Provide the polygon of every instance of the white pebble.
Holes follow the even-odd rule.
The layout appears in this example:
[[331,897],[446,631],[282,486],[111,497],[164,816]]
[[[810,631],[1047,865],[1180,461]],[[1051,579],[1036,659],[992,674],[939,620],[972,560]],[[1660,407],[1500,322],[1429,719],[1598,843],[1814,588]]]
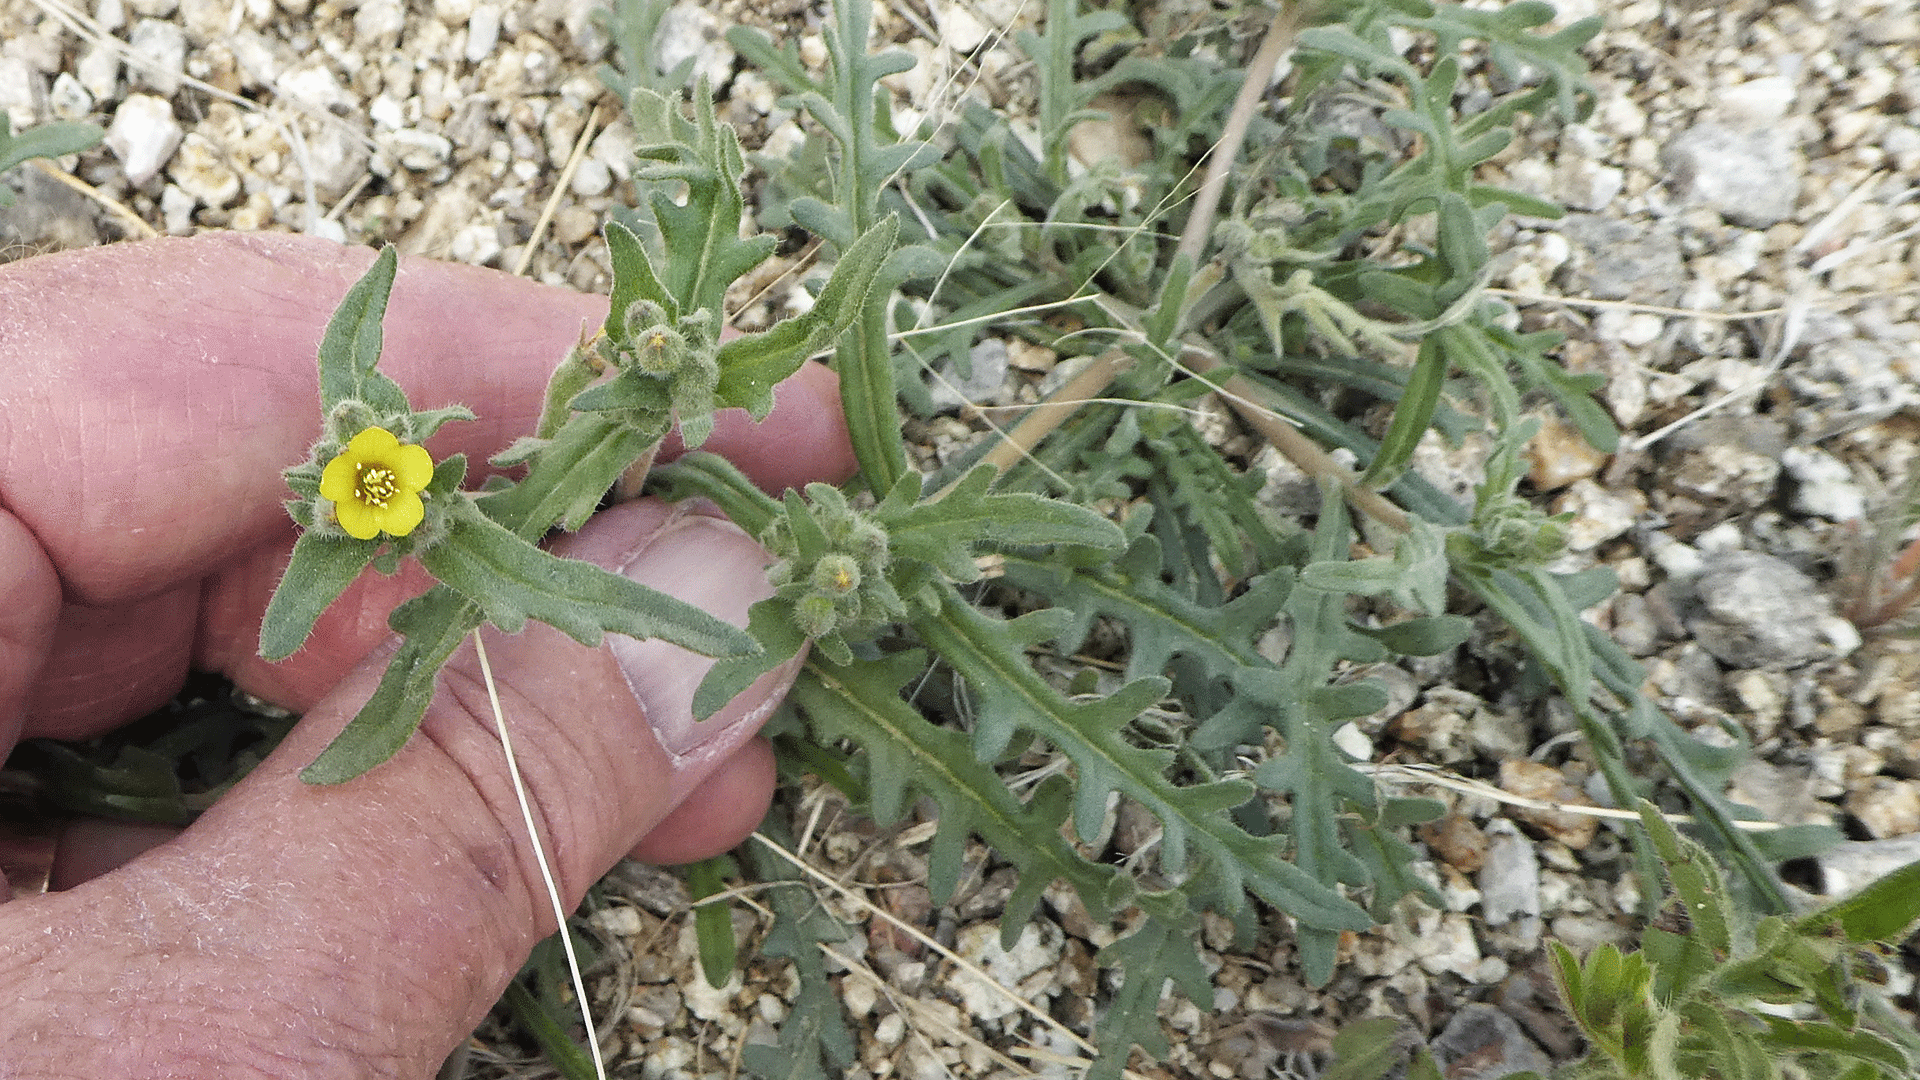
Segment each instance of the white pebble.
[[154,19],[144,19],[134,27],[128,43],[136,58],[130,63],[133,81],[151,88],[163,96],[169,96],[179,89],[185,71],[186,41],[184,30],[176,25]]
[[185,132],[173,117],[171,105],[163,99],[144,94],[131,94],[117,109],[105,139],[106,145],[119,157],[130,183],[137,187],[145,184],[166,164],[180,144]]
[[502,14],[499,8],[491,4],[482,4],[475,7],[467,23],[468,33],[464,55],[468,62],[477,64],[491,55],[499,40]]

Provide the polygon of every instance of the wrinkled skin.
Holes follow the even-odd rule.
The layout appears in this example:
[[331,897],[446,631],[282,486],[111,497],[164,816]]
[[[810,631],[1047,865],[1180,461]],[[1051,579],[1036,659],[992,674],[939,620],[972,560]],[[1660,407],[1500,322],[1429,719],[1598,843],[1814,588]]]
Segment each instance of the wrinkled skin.
[[[294,540],[279,469],[302,459],[319,430],[314,350],[333,307],[373,253],[291,235],[207,235],[44,256],[0,268],[0,754],[22,736],[89,737],[165,703],[191,667],[222,672],[248,691],[306,714],[284,746],[185,833],[84,824],[64,835],[50,892],[0,903],[0,1077],[426,1077],[483,1014],[553,922],[507,776],[470,645],[455,655],[420,733],[387,765],[339,787],[305,787],[295,777],[368,697],[392,647],[385,615],[428,583],[417,569],[358,581],[294,658],[272,665],[255,656],[258,621]],[[539,824],[569,906],[621,855],[673,863],[729,849],[757,824],[772,789],[771,752],[753,733],[791,681],[791,666],[764,678],[709,724],[691,725],[688,703],[707,662],[669,645],[626,641],[589,650],[536,623],[515,637],[488,633],[487,646]],[[461,450],[478,464],[533,426],[551,364],[603,315],[605,301],[462,266],[404,259],[387,316],[383,366],[419,407],[464,402],[482,419],[446,427],[428,446],[437,458]],[[765,594],[764,553],[747,535],[709,514],[642,501],[604,512],[555,549],[623,571],[743,625],[748,604]],[[728,413],[705,448],[725,454],[768,490],[848,476],[853,468],[830,374],[812,365],[781,387],[776,411],[760,426]]]

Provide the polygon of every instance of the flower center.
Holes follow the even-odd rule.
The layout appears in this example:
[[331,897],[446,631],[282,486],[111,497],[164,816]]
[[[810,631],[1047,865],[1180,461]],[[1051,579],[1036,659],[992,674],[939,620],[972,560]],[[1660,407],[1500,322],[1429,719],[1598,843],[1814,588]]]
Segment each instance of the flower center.
[[358,465],[355,495],[360,501],[377,508],[385,508],[388,502],[398,491],[399,484],[395,472],[385,465],[365,463]]

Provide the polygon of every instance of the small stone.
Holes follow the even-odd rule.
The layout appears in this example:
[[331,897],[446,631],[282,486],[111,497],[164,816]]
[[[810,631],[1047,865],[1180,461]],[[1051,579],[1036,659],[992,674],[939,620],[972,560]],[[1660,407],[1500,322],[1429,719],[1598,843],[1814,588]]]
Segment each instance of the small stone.
[[1470,981],[1481,964],[1482,956],[1469,916],[1459,912],[1443,912],[1430,923],[1423,917],[1420,922],[1418,943],[1421,951],[1417,963],[1432,975],[1451,973]]
[[1580,479],[1593,476],[1606,462],[1608,455],[1596,449],[1573,427],[1558,417],[1544,417],[1539,431],[1526,448],[1531,463],[1527,478],[1536,490],[1542,492],[1556,491]]
[[1025,925],[1011,949],[1000,947],[1001,925],[991,920],[965,926],[957,933],[954,952],[984,972],[996,985],[989,985],[970,971],[955,968],[944,980],[969,1015],[978,1020],[995,1020],[1013,1013],[1019,1008],[1003,987],[1028,1000],[1045,992],[1055,966],[1059,961],[1066,936],[1055,923],[1040,918]]
[[1647,510],[1646,495],[1635,487],[1609,489],[1590,479],[1582,479],[1577,481],[1552,503],[1555,514],[1571,512],[1575,516],[1566,528],[1567,549],[1576,552],[1592,551],[1604,543],[1628,532]]
[[175,185],[169,184],[163,188],[160,201],[164,231],[170,235],[179,236],[191,235],[195,230],[191,215],[199,203],[196,199]]
[[1660,154],[1671,184],[1696,204],[1711,208],[1733,223],[1753,228],[1766,228],[1790,218],[1799,197],[1801,158],[1791,135],[1781,126],[1735,127],[1704,121],[1668,142]]
[[1010,353],[1005,340],[997,338],[989,338],[976,343],[969,352],[968,369],[964,371],[950,360],[937,368],[937,376],[930,381],[929,391],[936,407],[943,412],[970,406],[1003,403],[1007,397],[1007,382]]
[[940,43],[960,54],[970,53],[986,39],[989,29],[974,15],[967,3],[954,2],[938,6],[933,13],[940,36]]
[[1782,75],[1772,75],[1748,80],[1736,86],[1720,90],[1714,103],[1717,116],[1735,125],[1754,127],[1777,124],[1786,117],[1794,102],[1796,93],[1792,79]]
[[240,193],[241,184],[240,177],[228,164],[223,154],[204,135],[195,132],[187,134],[167,169],[169,177],[180,189],[208,207],[223,208]]
[[731,1020],[735,1001],[742,989],[742,970],[736,967],[725,985],[717,988],[710,985],[703,974],[687,979],[681,988],[688,1011],[701,1020],[714,1021]]
[[1674,596],[1685,621],[1701,646],[1723,663],[1735,668],[1776,670],[1794,667],[1831,653],[1823,620],[1831,616],[1830,602],[1810,578],[1785,561],[1771,555],[1741,550],[1708,555],[1699,574]]
[[1604,165],[1589,158],[1575,156],[1563,160],[1556,169],[1554,191],[1558,200],[1573,209],[1595,211],[1605,209],[1625,188],[1625,174],[1623,169]]
[[596,159],[589,157],[582,160],[576,169],[569,186],[571,191],[576,195],[585,198],[591,198],[603,195],[611,189],[613,181],[612,173],[604,163]]
[[[1567,781],[1557,768],[1537,762],[1508,760],[1500,764],[1500,787],[1511,794],[1533,800],[1571,806],[1594,806],[1593,801],[1582,791]],[[1561,810],[1511,807],[1509,815],[1534,827],[1544,835],[1574,850],[1581,850],[1590,844],[1598,828],[1598,818]]]
[[340,198],[367,170],[370,154],[363,139],[341,124],[324,124],[307,137],[307,168],[318,192],[327,202]]
[[556,212],[553,223],[554,236],[557,241],[570,246],[583,243],[599,229],[599,215],[577,204],[565,206]]
[[1920,783],[1876,775],[1864,786],[1851,791],[1845,799],[1844,807],[1872,838],[1882,840],[1920,833]]
[[345,89],[328,67],[315,63],[282,72],[274,81],[275,92],[313,109],[329,110],[335,107],[358,109],[359,101]]
[[1446,765],[1469,760],[1473,755],[1466,738],[1467,723],[1461,708],[1437,689],[1427,694],[1428,700],[1420,706],[1402,713],[1388,725],[1388,732],[1396,739],[1420,748],[1432,760]]
[[1464,816],[1454,813],[1435,821],[1424,823],[1417,829],[1420,838],[1436,856],[1449,866],[1466,873],[1478,872],[1486,862],[1490,842],[1485,833]]
[[137,85],[148,86],[164,98],[179,90],[185,71],[187,41],[184,30],[176,24],[149,18],[136,23],[127,42],[135,57],[129,60],[132,81]]
[[29,64],[21,58],[12,56],[0,56],[0,110],[7,114],[15,131],[33,126],[36,122],[35,87],[36,76]]
[[1477,883],[1482,895],[1481,904],[1483,917],[1489,926],[1502,926],[1520,917],[1537,916],[1542,912],[1540,869],[1533,842],[1516,831],[1510,822],[1496,821],[1491,826],[1484,863],[1477,876]]
[[1679,241],[1671,226],[1627,222],[1592,214],[1569,214],[1558,227],[1571,248],[1569,261],[1562,269],[1564,287],[1571,294],[1603,299],[1666,303],[1678,297],[1685,284],[1684,265]]
[[1889,873],[1920,859],[1920,835],[1910,834],[1891,839],[1868,841],[1844,841],[1814,857],[1820,872],[1820,892],[1832,899],[1840,899],[1851,895]]
[[415,129],[402,129],[393,132],[376,135],[376,141],[401,166],[414,172],[425,172],[446,165],[452,156],[452,142],[444,136]]
[[81,55],[76,70],[80,83],[96,101],[106,102],[117,96],[121,59],[117,53],[103,46],[91,46]]
[[480,4],[474,8],[467,24],[468,32],[464,56],[467,62],[477,64],[491,55],[499,40],[502,12],[498,7],[492,4]]
[[392,50],[405,28],[406,14],[400,0],[363,0],[352,19],[355,47],[365,54],[372,55]]
[[664,74],[672,73],[683,62],[692,61],[692,78],[705,80],[716,90],[727,81],[736,55],[722,36],[718,17],[703,7],[692,3],[680,3],[669,9],[660,19],[654,43],[660,71]]
[[48,96],[49,109],[55,119],[66,121],[84,120],[93,108],[93,98],[73,74],[63,71],[55,77]]
[[1851,470],[1842,462],[1823,450],[1805,447],[1790,447],[1781,454],[1781,466],[1794,482],[1790,496],[1790,505],[1794,510],[1838,522],[1862,520],[1866,514],[1866,496],[1855,481]]
[[181,143],[184,132],[173,116],[171,105],[166,100],[148,95],[132,94],[127,97],[116,110],[105,139],[106,144],[120,160],[129,182],[136,187],[142,186],[160,171]]
[[1430,1045],[1435,1058],[1448,1080],[1493,1080],[1510,1074],[1529,1071],[1542,1075],[1552,1072],[1553,1063],[1543,1050],[1527,1036],[1516,1020],[1495,1006],[1483,1003],[1469,1003],[1461,1007]]

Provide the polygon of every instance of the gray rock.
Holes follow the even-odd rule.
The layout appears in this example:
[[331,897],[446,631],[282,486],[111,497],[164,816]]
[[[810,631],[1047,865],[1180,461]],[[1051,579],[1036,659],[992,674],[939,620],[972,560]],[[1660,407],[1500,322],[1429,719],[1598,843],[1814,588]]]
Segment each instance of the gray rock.
[[1742,509],[1763,505],[1772,498],[1781,470],[1780,457],[1787,445],[1787,434],[1783,424],[1769,416],[1741,416],[1723,412],[1700,419],[1676,432],[1658,448],[1667,486],[1709,503],[1726,504]]
[[1676,599],[1687,625],[1702,647],[1727,666],[1745,669],[1785,669],[1831,654],[1830,637],[1823,623],[1832,617],[1830,601],[1805,574],[1780,558],[1756,552],[1738,550],[1708,556],[1699,575],[1676,591]]
[[54,251],[91,247],[102,242],[95,224],[94,204],[86,197],[35,168],[10,171],[3,182],[17,189],[20,195],[14,206],[0,215],[0,248],[13,250]]
[[132,28],[128,45],[139,58],[129,62],[134,83],[147,86],[163,97],[171,96],[180,86],[185,73],[186,37],[184,30],[176,24],[155,19],[143,19]]
[[1781,464],[1793,483],[1789,504],[1796,511],[1838,522],[1863,519],[1866,513],[1866,498],[1847,466],[1829,453],[1815,448],[1793,447],[1783,452]]
[[120,159],[129,181],[135,187],[143,185],[159,172],[178,147],[185,133],[173,116],[171,105],[163,99],[144,94],[131,94],[116,109],[104,142]]
[[1460,1007],[1440,1034],[1432,1040],[1430,1047],[1444,1074],[1452,1080],[1488,1080],[1528,1071],[1544,1075],[1551,1071],[1553,1063],[1542,1049],[1525,1034],[1516,1020],[1495,1006],[1482,1003],[1471,1003]]
[[1798,399],[1814,407],[1796,411],[1808,417],[1800,437],[1811,441],[1872,424],[1920,401],[1906,370],[1906,349],[1861,337],[1849,337],[1810,347],[1804,360],[1788,366],[1783,379]]
[[1851,895],[1880,877],[1920,859],[1920,835],[1907,835],[1883,840],[1842,842],[1814,857],[1820,876],[1820,891],[1831,899],[1840,899]]
[[93,98],[73,74],[63,71],[55,78],[48,96],[49,109],[55,119],[69,121],[83,120],[92,109]]
[[1800,192],[1801,157],[1790,131],[1781,125],[1738,127],[1703,121],[1670,140],[1660,153],[1669,184],[1695,203],[1714,210],[1733,223],[1753,228],[1767,228],[1791,216]]
[[1677,298],[1687,282],[1679,238],[1670,227],[1660,223],[1630,223],[1592,214],[1569,214],[1560,224],[1560,231],[1571,247],[1571,257],[1561,271],[1564,288],[1571,294],[1611,300],[1629,299],[1651,303],[1669,303]]
[[660,20],[654,45],[660,70],[669,74],[682,63],[691,60],[693,64],[692,78],[705,80],[716,89],[730,78],[735,52],[722,36],[719,18],[698,4],[680,3],[669,9]]
[[37,122],[36,85],[37,77],[25,60],[11,56],[0,56],[0,109],[8,115],[14,131],[32,126]]
[[968,370],[963,372],[958,365],[950,361],[938,369],[939,378],[930,381],[929,391],[936,406],[943,411],[956,410],[966,405],[997,404],[1005,401],[1009,366],[1009,350],[1004,339],[988,338],[977,343],[970,349]]
[[[1477,884],[1482,893],[1481,904],[1483,917],[1489,926],[1500,926],[1518,917],[1539,915],[1541,911],[1540,870],[1532,841],[1514,830],[1510,824],[1496,821],[1483,865],[1477,876]],[[1504,824],[1504,832],[1494,830]]]
[[104,46],[91,46],[82,54],[75,69],[80,83],[96,101],[107,102],[117,95],[118,84],[121,61],[118,54]]

